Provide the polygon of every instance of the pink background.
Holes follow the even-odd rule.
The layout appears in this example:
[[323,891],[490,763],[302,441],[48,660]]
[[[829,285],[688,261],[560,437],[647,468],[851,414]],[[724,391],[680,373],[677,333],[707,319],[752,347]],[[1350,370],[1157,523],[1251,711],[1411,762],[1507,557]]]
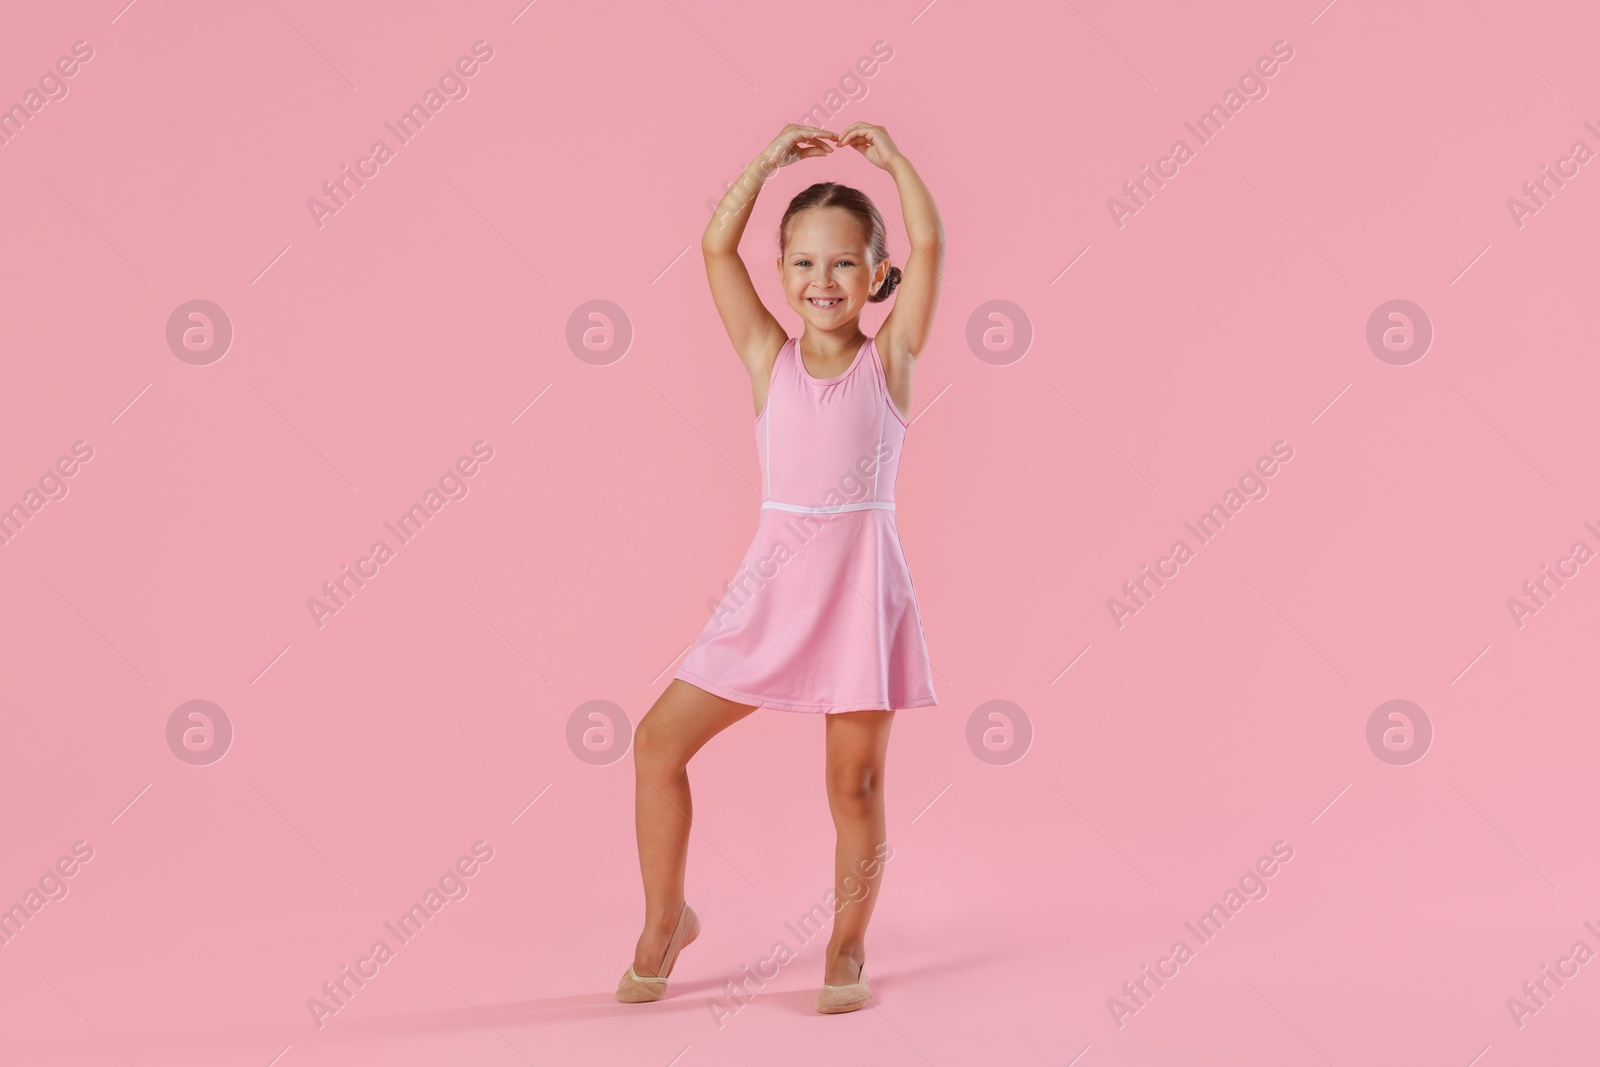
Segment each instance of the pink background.
[[[1590,962],[1519,1029],[1505,1003],[1600,925],[1594,696],[1600,579],[1592,562],[1519,629],[1505,602],[1600,522],[1593,311],[1600,162],[1591,162],[1519,229],[1505,202],[1600,124],[1593,5],[1472,2],[909,4],[215,4],[112,1],[15,10],[0,41],[0,103],[17,100],[80,39],[94,55],[0,152],[7,213],[0,340],[0,507],[19,502],[78,440],[94,454],[0,551],[5,612],[0,903],[16,902],[79,840],[94,854],[0,951],[0,1059],[9,1064],[796,1064],[1361,1065],[1575,1064],[1599,1057],[1600,962]],[[942,704],[898,715],[888,773],[890,862],[868,944],[875,1007],[835,1019],[812,1012],[825,935],[802,946],[785,926],[832,887],[819,720],[764,709],[715,741],[691,764],[696,804],[687,893],[706,925],[654,1006],[613,1002],[641,917],[627,727],[599,766],[568,747],[568,721],[587,700],[613,701],[636,724],[701,626],[755,528],[758,478],[749,385],[717,321],[694,245],[724,184],[882,41],[894,52],[828,122],[885,125],[934,192],[950,242],[937,330],[919,366],[897,510]],[[882,206],[896,263],[907,253],[893,181],[851,151],[785,168],[762,194],[743,247],[761,292],[793,333],[772,269],[776,220],[794,192],[824,178],[860,185]],[[1295,453],[1228,527],[1119,630],[1105,604],[1280,439]],[[320,229],[305,205],[479,39],[494,49],[467,87]],[[494,858],[320,1030],[305,1005],[478,840]],[[494,451],[450,504],[320,629],[305,606],[479,440]],[[1106,1006],[1279,840],[1295,858],[1122,1027]],[[1420,305],[1436,333],[1423,359],[1392,366],[1366,345],[1368,317],[1396,298]],[[1368,717],[1393,698],[1420,705],[1435,731],[1424,759],[1394,766],[1367,746]],[[191,766],[168,747],[167,721],[188,700],[214,701],[235,732],[221,761]],[[219,304],[235,332],[222,359],[192,366],[166,343],[168,317],[196,298]],[[1034,732],[1024,758],[996,766],[968,747],[968,720],[988,700],[1014,701]],[[1184,130],[1278,41],[1294,54],[1209,145]],[[594,299],[619,306],[633,338],[596,366],[568,345],[573,312]],[[1120,229],[1105,205],[1182,136],[1196,156]],[[708,1005],[782,938],[801,954],[719,1028]],[[997,299],[1018,307],[1032,343],[987,363],[966,341]]]

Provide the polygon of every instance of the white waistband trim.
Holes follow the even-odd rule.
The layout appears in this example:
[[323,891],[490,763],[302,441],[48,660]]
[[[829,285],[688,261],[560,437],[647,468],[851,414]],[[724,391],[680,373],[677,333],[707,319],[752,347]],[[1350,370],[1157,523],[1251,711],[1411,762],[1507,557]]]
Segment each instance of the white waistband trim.
[[872,509],[895,510],[895,502],[879,501],[869,501],[817,507],[797,505],[768,500],[761,503],[761,509],[773,509],[805,513],[828,513]]

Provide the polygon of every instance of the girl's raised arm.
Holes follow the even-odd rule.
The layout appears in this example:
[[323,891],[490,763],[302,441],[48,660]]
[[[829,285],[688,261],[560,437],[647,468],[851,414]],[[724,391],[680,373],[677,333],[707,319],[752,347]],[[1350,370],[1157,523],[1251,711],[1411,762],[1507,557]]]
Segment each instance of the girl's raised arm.
[[942,224],[930,193],[908,159],[900,153],[883,128],[859,122],[846,128],[837,143],[854,147],[872,163],[890,172],[896,181],[911,251],[897,288],[894,305],[876,335],[876,346],[883,359],[904,363],[916,360],[930,335],[939,292],[945,240]]
[[764,180],[776,169],[800,158],[829,154],[835,149],[820,139],[838,136],[820,128],[790,124],[752,161],[724,195],[704,233],[702,249],[713,299],[730,340],[753,378],[770,376],[771,364],[787,336],[781,324],[761,302],[737,248]]

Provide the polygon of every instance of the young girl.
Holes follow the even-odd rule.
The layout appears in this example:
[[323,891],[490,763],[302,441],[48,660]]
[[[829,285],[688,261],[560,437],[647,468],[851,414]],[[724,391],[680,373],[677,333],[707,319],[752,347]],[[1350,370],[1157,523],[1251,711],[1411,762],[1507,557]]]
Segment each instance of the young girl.
[[[716,309],[751,379],[763,497],[757,533],[727,594],[667,687],[640,723],[634,739],[637,838],[646,901],[644,929],[616,997],[626,1003],[659,999],[680,950],[696,938],[701,924],[683,895],[692,806],[686,764],[712,736],[760,707],[825,715],[827,796],[836,829],[835,914],[816,1010],[849,1012],[869,1003],[864,937],[881,879],[885,840],[884,767],[893,711],[937,704],[917,605],[894,519],[894,483],[909,417],[912,368],[929,335],[937,299],[944,238],[937,210],[922,180],[882,127],[856,122],[840,133],[791,123],[750,165],[724,196],[701,244]],[[798,159],[831,154],[837,147],[853,147],[897,182],[910,252],[904,271],[889,264],[883,218],[864,193],[829,181],[810,186],[791,201],[779,227],[777,268],[788,306],[803,320],[803,334],[795,340],[760,301],[737,249],[757,194],[769,173]],[[865,306],[884,300],[899,285],[899,297],[874,338],[859,329]]]

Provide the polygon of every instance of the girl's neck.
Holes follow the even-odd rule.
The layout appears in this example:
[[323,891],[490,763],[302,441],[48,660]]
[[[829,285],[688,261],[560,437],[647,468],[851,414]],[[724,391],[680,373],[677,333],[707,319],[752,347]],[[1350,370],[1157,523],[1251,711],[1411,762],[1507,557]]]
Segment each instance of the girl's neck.
[[860,330],[859,319],[831,331],[823,331],[807,325],[797,344],[810,357],[813,364],[835,365],[852,361],[857,351],[868,337]]

